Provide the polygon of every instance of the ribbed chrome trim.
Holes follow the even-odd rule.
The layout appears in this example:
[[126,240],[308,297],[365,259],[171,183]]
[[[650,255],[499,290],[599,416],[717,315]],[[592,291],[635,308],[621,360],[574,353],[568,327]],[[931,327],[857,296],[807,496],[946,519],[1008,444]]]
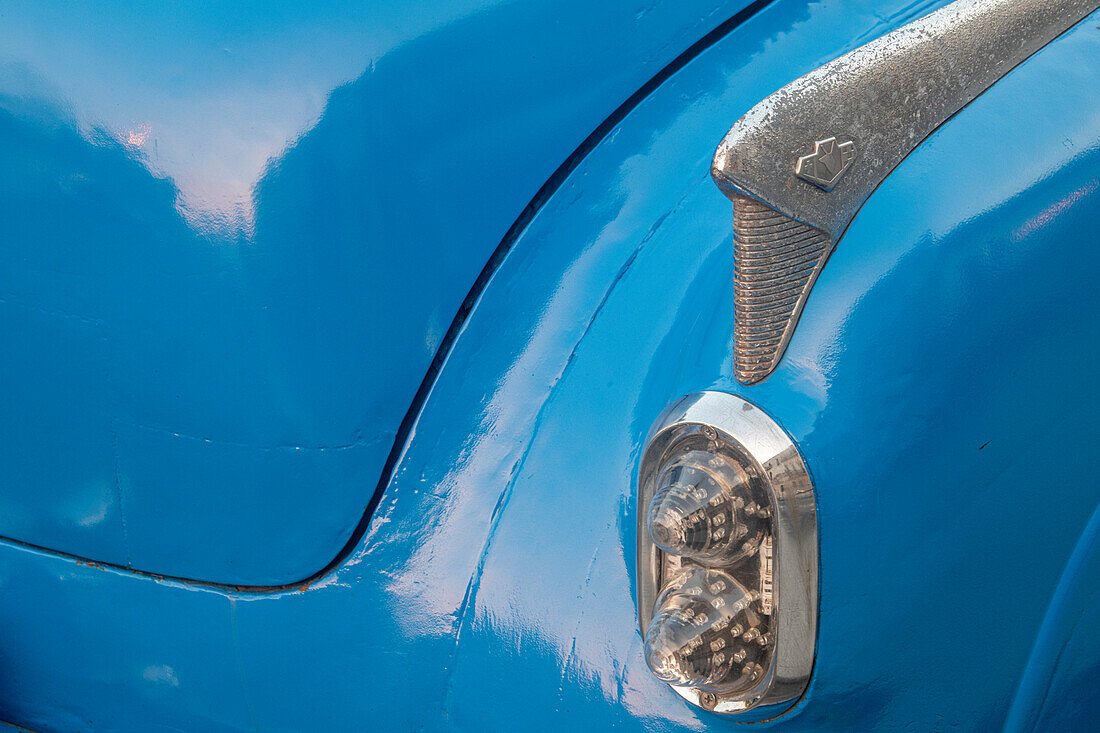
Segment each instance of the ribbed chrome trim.
[[795,220],[754,199],[741,195],[733,195],[734,259],[735,372],[739,381],[750,384],[760,381],[773,370],[787,342],[817,268],[823,263],[830,247],[827,233]]
[[[715,152],[711,174],[719,187],[734,203],[737,378],[744,383],[756,383],[770,374],[782,356],[812,286],[833,248],[869,195],[906,156],[942,123],[1024,60],[1100,6],[1099,0],[959,0],[817,69],[765,99],[734,124]],[[749,299],[750,291],[771,296]]]

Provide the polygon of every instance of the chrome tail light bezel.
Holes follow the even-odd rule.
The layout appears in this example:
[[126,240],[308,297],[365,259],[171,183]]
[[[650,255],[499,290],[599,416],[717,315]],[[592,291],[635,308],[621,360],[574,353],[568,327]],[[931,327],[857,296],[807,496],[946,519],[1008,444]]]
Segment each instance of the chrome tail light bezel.
[[732,394],[708,391],[683,396],[663,411],[650,430],[639,469],[637,505],[637,596],[640,628],[644,638],[653,616],[654,606],[662,589],[662,564],[674,559],[653,545],[645,523],[661,466],[678,454],[678,446],[703,438],[722,446],[723,451],[737,456],[751,475],[766,487],[772,502],[771,550],[772,623],[775,633],[771,664],[749,694],[727,695],[671,685],[687,702],[717,713],[751,714],[745,718],[764,719],[781,713],[802,695],[808,684],[815,659],[818,603],[818,536],[816,502],[812,478],[794,442],[778,424],[758,407]]

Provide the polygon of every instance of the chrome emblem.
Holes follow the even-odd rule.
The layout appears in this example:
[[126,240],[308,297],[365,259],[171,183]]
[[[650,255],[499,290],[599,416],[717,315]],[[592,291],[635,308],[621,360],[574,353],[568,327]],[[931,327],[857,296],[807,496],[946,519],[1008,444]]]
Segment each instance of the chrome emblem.
[[845,171],[850,167],[855,155],[854,141],[838,143],[835,136],[815,142],[813,152],[800,158],[796,163],[795,172],[797,176],[827,191],[832,189]]

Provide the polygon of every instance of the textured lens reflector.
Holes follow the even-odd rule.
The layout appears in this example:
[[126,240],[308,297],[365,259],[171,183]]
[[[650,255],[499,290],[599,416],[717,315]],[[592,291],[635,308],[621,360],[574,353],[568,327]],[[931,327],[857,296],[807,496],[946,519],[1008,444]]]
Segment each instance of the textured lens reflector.
[[648,513],[648,530],[654,543],[667,552],[706,562],[736,563],[755,552],[767,531],[769,512],[765,499],[753,490],[748,476],[742,468],[724,456],[695,449],[684,454],[663,468],[658,479],[658,487]]
[[665,591],[658,600],[657,609],[645,637],[646,662],[658,678],[670,684],[722,692],[736,692],[750,689],[762,676],[768,650],[768,617],[760,612],[758,594],[750,592],[725,572],[695,568],[688,571]]

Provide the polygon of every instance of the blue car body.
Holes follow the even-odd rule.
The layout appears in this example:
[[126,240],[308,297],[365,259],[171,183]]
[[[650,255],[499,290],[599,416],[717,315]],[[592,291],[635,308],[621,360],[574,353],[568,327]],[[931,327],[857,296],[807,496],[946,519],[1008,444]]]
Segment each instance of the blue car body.
[[634,489],[639,455],[654,417],[677,396],[706,389],[737,393],[772,415],[796,441],[816,484],[820,537],[820,608],[815,672],[794,709],[763,726],[794,730],[1085,728],[1099,711],[1100,484],[1095,480],[1100,256],[1100,14],[1095,13],[1016,68],[923,142],[869,198],[823,270],[779,368],[754,387],[734,381],[729,204],[708,175],[715,145],[736,118],[792,79],[945,3],[899,0],[554,4],[450,1],[409,8],[400,3],[77,8],[40,2],[5,6],[0,34],[0,368],[5,387],[0,435],[0,719],[35,730],[730,730],[742,724],[692,707],[647,671],[637,628]]

